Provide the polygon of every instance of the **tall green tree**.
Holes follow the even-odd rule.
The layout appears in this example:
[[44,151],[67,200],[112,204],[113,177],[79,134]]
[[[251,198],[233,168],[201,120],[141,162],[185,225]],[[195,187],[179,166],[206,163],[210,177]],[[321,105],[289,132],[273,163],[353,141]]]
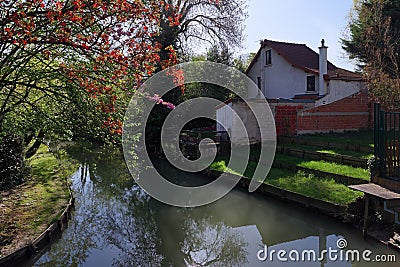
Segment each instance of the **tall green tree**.
[[386,108],[393,109],[400,109],[400,0],[360,0],[355,2],[354,13],[349,24],[349,37],[342,40],[343,48],[349,53],[350,57],[358,60],[372,97],[377,101],[381,102]]
[[[374,64],[380,64],[382,69],[391,76],[397,76],[398,72],[398,67],[400,63],[400,48],[399,44],[400,32],[400,0],[359,0],[354,2],[353,12],[349,24],[349,34],[348,38],[341,39],[344,50],[348,52],[350,58],[357,59],[361,68],[368,64],[375,62]],[[380,62],[377,62],[377,56],[379,56]]]
[[[207,97],[216,99],[222,101],[224,101],[233,96],[230,91],[217,85],[200,83],[194,83],[186,86],[185,93],[180,97],[179,102],[182,102],[192,98],[201,97]],[[191,58],[194,61],[201,60],[205,60],[226,65],[231,67],[235,67],[236,62],[234,57],[234,53],[227,47],[223,45],[214,45],[207,50],[206,54]]]

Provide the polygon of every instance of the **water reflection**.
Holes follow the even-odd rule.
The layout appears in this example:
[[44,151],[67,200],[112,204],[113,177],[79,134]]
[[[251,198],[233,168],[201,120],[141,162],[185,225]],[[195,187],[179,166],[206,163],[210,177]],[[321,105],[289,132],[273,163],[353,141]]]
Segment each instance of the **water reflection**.
[[[372,241],[364,241],[359,233],[327,217],[318,215],[276,200],[238,190],[233,191],[222,199],[212,204],[198,208],[184,209],[165,205],[151,198],[137,186],[127,172],[119,152],[98,150],[75,153],[81,165],[71,179],[76,198],[76,207],[72,220],[59,241],[50,247],[34,265],[39,266],[352,266],[364,266],[369,264],[343,261],[301,262],[280,262],[275,259],[262,262],[257,259],[257,252],[267,244],[269,250],[313,250],[317,253],[329,247],[336,248],[336,241],[344,236],[349,244],[348,249],[370,249],[377,253],[395,253]],[[181,184],[204,184],[204,178],[195,174],[183,175],[164,162],[158,160],[157,165],[172,178],[178,178]],[[391,266],[385,263],[381,266]],[[396,254],[399,261],[400,255]]]
[[243,266],[247,263],[246,256],[246,250],[247,244],[244,240],[243,233],[235,231],[230,227],[221,222],[212,222],[210,218],[195,220],[189,218],[186,222],[184,227],[185,231],[184,241],[181,244],[181,250],[184,254],[184,260],[187,265],[192,266],[211,266],[215,265],[226,266]]

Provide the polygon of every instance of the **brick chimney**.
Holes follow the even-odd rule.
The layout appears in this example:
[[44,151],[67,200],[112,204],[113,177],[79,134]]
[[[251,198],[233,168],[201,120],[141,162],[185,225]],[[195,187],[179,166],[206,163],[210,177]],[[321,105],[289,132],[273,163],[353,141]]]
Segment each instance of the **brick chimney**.
[[327,46],[325,46],[325,41],[323,38],[321,41],[321,45],[319,48],[319,95],[326,95],[327,93],[327,87],[324,80],[324,75],[327,74]]

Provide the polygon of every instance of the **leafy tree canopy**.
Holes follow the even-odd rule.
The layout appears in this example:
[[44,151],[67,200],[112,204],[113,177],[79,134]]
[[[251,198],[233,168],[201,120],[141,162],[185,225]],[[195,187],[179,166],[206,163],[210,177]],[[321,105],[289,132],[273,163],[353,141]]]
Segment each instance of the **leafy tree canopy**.
[[361,69],[368,64],[380,65],[380,68],[391,77],[398,76],[398,67],[400,63],[400,48],[399,44],[400,32],[400,0],[359,0],[354,2],[353,14],[349,24],[349,37],[342,40],[343,48],[349,53],[350,57],[359,61]]
[[[21,132],[46,128],[54,130],[54,125],[59,125],[58,129],[68,128],[68,120],[77,118],[86,119],[85,112],[106,114],[105,125],[113,132],[120,132],[121,125],[120,118],[115,118],[117,100],[123,93],[133,90],[155,71],[155,66],[160,63],[160,44],[153,41],[153,37],[159,34],[161,12],[160,7],[166,3],[156,0],[143,1],[129,0],[49,0],[1,0],[0,8],[0,132],[9,131],[16,118],[26,123],[18,125]],[[171,56],[163,63],[163,67],[174,64],[175,55],[170,48]],[[176,20],[175,16],[169,19]]]

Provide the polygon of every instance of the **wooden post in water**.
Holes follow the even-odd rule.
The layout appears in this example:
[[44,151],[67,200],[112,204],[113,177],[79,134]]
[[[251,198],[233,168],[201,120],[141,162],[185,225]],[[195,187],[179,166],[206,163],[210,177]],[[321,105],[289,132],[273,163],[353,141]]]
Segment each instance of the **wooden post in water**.
[[365,194],[365,205],[364,216],[363,231],[363,235],[364,239],[366,238],[367,234],[367,222],[368,218],[369,202],[369,195],[367,194]]

